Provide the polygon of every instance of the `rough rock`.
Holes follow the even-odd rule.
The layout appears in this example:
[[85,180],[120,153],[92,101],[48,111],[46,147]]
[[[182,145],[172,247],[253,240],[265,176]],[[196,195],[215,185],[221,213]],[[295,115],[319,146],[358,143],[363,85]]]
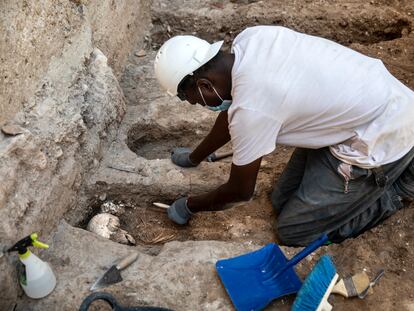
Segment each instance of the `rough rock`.
[[[10,240],[33,231],[48,233],[59,220],[68,207],[76,201],[75,193],[81,182],[82,170],[91,167],[93,158],[98,157],[105,140],[101,140],[101,135],[109,135],[121,118],[124,111],[123,95],[111,70],[107,65],[104,56],[99,50],[95,49],[91,56],[83,74],[77,76],[79,84],[63,90],[59,101],[49,93],[57,93],[56,89],[45,87],[44,92],[37,97],[38,104],[25,115],[27,131],[17,136],[0,136],[0,213],[2,221],[0,232],[3,238]],[[68,107],[63,107],[65,102]]]
[[[0,39],[0,126],[4,129],[0,133],[0,234],[5,245],[9,245],[17,239],[36,230],[44,237],[53,230],[66,211],[76,205],[78,191],[88,171],[98,163],[106,143],[112,139],[125,111],[124,97],[115,75],[108,63],[115,68],[115,73],[121,73],[132,46],[143,43],[143,38],[149,24],[148,2],[133,3],[125,0],[117,1],[38,1],[2,1],[0,16],[2,35]],[[0,263],[0,290],[2,294],[1,308],[8,308],[16,298],[16,287],[10,280],[15,279],[14,270],[2,257]],[[14,128],[4,128],[4,124],[13,124]]]
[[122,272],[123,281],[115,285],[108,287],[102,290],[112,293],[120,303],[126,306],[151,305],[166,307],[176,310],[229,310],[231,303],[226,294],[215,271],[215,263],[218,259],[230,257],[259,248],[253,245],[212,241],[199,241],[175,242],[167,243],[156,256],[150,255],[142,248],[124,246],[99,237],[84,230],[74,228],[63,222],[59,227],[50,244],[50,249],[42,252],[40,256],[51,264],[57,279],[56,289],[47,297],[36,301],[23,298],[16,307],[15,311],[44,311],[53,310],[70,311],[77,310],[84,298],[90,294],[89,288],[110,266],[123,257],[127,255],[134,249],[139,251],[138,260]]
[[[33,95],[41,89],[52,62],[58,63],[59,67],[55,69],[57,75],[63,75],[66,71],[71,78],[70,71],[80,69],[83,59],[89,55],[93,46],[102,50],[109,58],[110,65],[114,67],[116,73],[120,74],[130,51],[135,44],[142,39],[149,25],[149,7],[150,1],[131,2],[127,0],[114,1],[110,0],[63,1],[63,0],[36,2],[7,0],[2,1],[0,15],[0,26],[2,33],[0,40],[0,124],[13,118],[15,114],[31,104]],[[64,54],[69,45],[73,48],[72,52]]]
[[5,124],[2,128],[1,126],[1,130],[4,134],[12,136],[15,136],[24,132],[24,128],[16,124]]
[[[123,95],[111,70],[106,63],[106,58],[96,48],[89,58],[83,72],[78,72],[76,78],[79,83],[56,89],[50,83],[36,97],[37,104],[24,114],[26,130],[18,136],[0,135],[0,215],[2,223],[0,231],[3,241],[10,244],[18,238],[37,231],[44,236],[51,232],[67,210],[77,202],[76,194],[86,171],[93,166],[93,159],[98,158],[105,143],[104,137],[111,137],[124,111]],[[2,274],[11,268],[2,261],[0,270]],[[1,286],[9,286],[2,282]]]

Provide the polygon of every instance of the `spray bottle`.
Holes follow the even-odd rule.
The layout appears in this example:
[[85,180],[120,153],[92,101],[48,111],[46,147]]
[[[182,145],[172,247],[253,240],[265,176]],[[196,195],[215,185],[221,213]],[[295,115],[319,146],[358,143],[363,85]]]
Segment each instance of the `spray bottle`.
[[38,236],[36,233],[33,233],[19,241],[7,251],[10,252],[17,251],[20,260],[24,266],[24,271],[19,277],[20,284],[28,297],[35,298],[42,298],[48,295],[55,287],[56,283],[56,279],[54,274],[48,263],[44,262],[31,252],[28,248],[32,246],[39,248],[43,248],[48,249],[48,245],[37,240]]

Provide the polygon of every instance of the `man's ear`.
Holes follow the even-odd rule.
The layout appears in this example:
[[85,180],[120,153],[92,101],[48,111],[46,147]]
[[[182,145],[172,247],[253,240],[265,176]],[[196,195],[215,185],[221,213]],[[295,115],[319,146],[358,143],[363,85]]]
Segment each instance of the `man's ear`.
[[206,78],[202,78],[197,80],[197,87],[199,87],[203,92],[204,93],[210,92],[214,93],[213,86],[211,82],[207,79]]

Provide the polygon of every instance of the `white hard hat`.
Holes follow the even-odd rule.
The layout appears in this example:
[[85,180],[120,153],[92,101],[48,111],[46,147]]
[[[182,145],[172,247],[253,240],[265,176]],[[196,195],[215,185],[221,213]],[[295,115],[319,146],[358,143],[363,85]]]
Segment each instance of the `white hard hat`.
[[192,73],[213,58],[219,51],[224,41],[221,41],[211,44],[204,40],[193,36],[184,35],[182,36],[175,36],[164,43],[157,53],[154,64],[155,74],[159,82],[169,95],[173,96],[177,95],[177,89],[179,84],[184,77]]

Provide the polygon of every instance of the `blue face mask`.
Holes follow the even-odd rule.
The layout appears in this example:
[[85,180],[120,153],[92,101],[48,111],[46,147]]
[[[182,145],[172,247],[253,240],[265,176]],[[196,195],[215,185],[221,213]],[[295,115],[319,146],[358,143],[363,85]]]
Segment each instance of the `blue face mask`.
[[206,105],[207,108],[212,111],[219,112],[223,111],[227,111],[232,103],[232,101],[230,100],[223,100],[221,104],[218,106],[210,106]]
[[217,106],[211,106],[207,105],[201,90],[199,86],[198,89],[206,108],[212,111],[219,112],[223,111],[227,111],[232,103],[232,100],[223,100],[214,87],[212,85],[212,87],[214,91],[221,101],[221,104]]

